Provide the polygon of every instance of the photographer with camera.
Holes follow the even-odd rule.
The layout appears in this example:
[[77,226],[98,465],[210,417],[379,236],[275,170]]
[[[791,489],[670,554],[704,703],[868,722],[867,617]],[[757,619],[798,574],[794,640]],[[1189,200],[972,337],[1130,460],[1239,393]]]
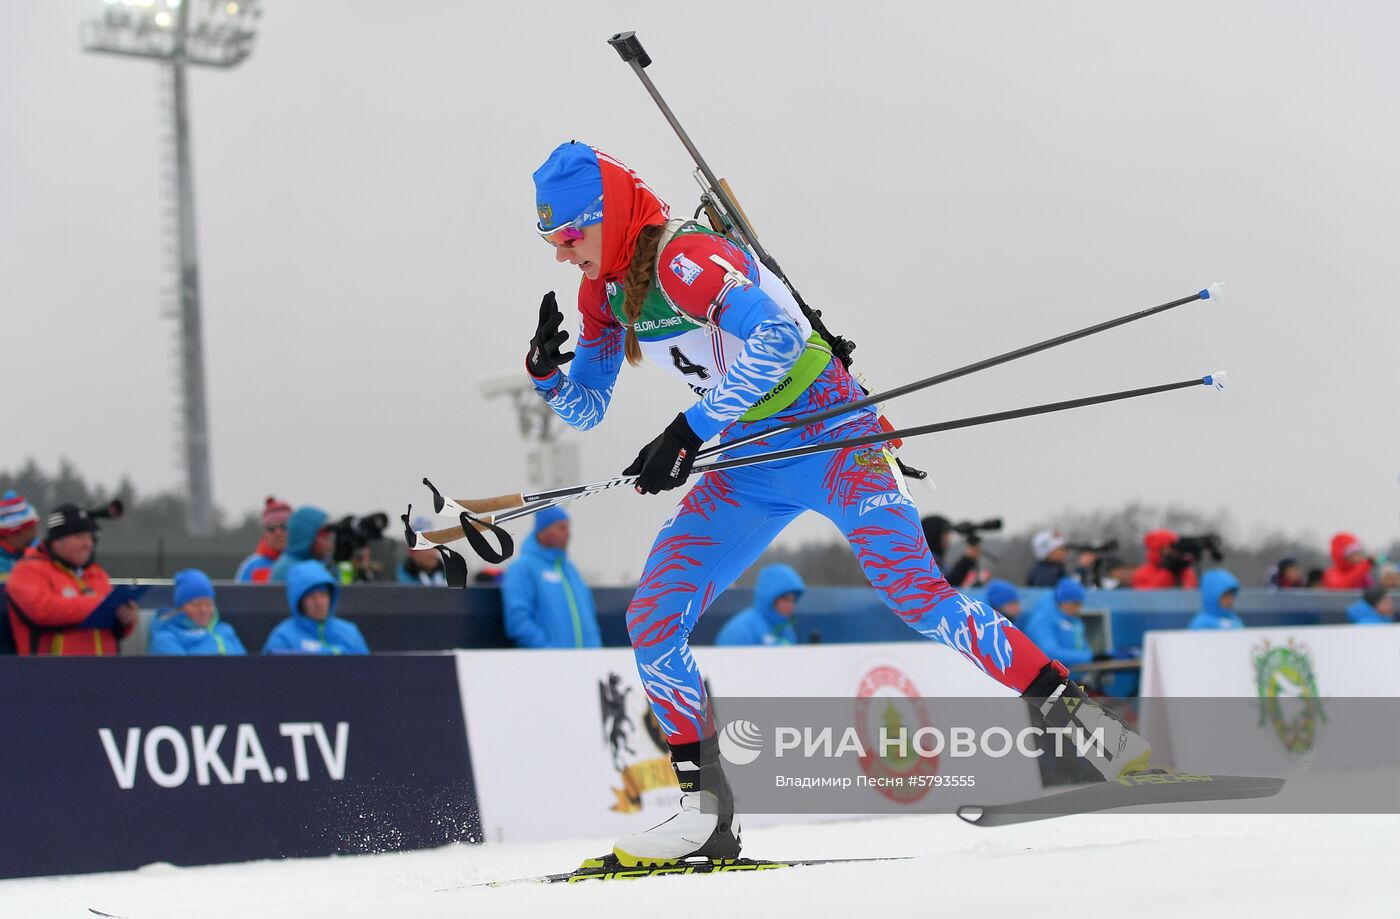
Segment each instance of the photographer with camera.
[[936,566],[942,571],[946,571],[945,557],[950,547],[953,531],[953,525],[951,521],[940,515],[928,515],[921,518],[921,526],[928,546]]
[[1149,531],[1143,538],[1147,561],[1133,573],[1132,588],[1136,590],[1169,589],[1197,589],[1199,581],[1193,567],[1202,553],[1209,552],[1217,561],[1224,560],[1219,550],[1219,540],[1217,536],[1182,537],[1168,528]]
[[[921,526],[935,563],[948,582],[955,587],[978,586],[982,580],[982,574],[979,568],[983,552],[980,533],[986,531],[999,531],[1003,526],[1001,518],[993,518],[979,522],[969,521],[954,523],[939,515],[929,515],[921,518]],[[965,545],[964,554],[951,568],[946,565],[945,560],[951,545],[951,540],[954,532],[962,537]]]
[[328,514],[320,508],[308,505],[296,509],[287,520],[286,547],[271,570],[267,581],[271,583],[285,583],[290,569],[299,563],[311,560],[319,562],[327,567],[328,572],[332,571],[330,560],[334,543],[334,532],[328,524]]
[[1026,578],[1026,587],[1055,587],[1068,573],[1066,563],[1069,551],[1067,538],[1057,529],[1044,529],[1033,535],[1031,542],[1036,562],[1028,572]]
[[370,582],[380,580],[384,567],[374,559],[371,544],[383,539],[383,531],[387,527],[389,518],[384,512],[375,512],[358,518],[348,515],[330,526],[334,541],[332,553],[333,572],[342,584]]
[[1324,572],[1321,586],[1327,589],[1342,590],[1364,590],[1375,585],[1372,571],[1375,562],[1369,557],[1363,544],[1353,533],[1339,532],[1331,539],[1331,551],[1332,565]]
[[981,532],[1001,531],[1003,524],[1001,518],[991,518],[980,522],[966,521],[953,524],[952,529],[962,537],[964,542],[964,554],[945,576],[950,584],[957,587],[974,587],[982,584],[985,576],[980,567],[983,552]]
[[28,548],[6,582],[6,596],[17,652],[22,655],[93,656],[119,654],[118,641],[131,633],[138,619],[138,607],[132,600],[115,607],[103,602],[113,590],[107,573],[95,560],[97,518],[121,516],[120,502],[114,502],[106,508],[91,510],[68,504],[61,505],[46,518],[47,533],[42,543]]
[[1074,553],[1076,557],[1075,577],[1087,588],[1102,589],[1111,589],[1121,582],[1111,577],[1105,578],[1105,558],[1106,554],[1117,550],[1119,545],[1117,539],[1111,539],[1099,544],[1078,544],[1072,543],[1067,546],[1068,551]]

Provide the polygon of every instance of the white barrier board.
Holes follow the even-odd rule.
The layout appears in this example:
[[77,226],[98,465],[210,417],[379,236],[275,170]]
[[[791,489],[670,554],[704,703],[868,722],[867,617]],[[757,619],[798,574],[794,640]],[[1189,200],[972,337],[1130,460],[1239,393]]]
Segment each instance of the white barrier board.
[[[678,797],[664,740],[650,718],[630,648],[577,651],[458,651],[458,673],[486,841],[539,841],[627,834],[648,827],[673,812]],[[846,697],[885,692],[924,697],[1002,697],[1018,695],[985,675],[956,652],[931,642],[736,648],[701,647],[694,650],[713,697]],[[748,825],[821,819],[813,815],[758,815],[745,819]]]

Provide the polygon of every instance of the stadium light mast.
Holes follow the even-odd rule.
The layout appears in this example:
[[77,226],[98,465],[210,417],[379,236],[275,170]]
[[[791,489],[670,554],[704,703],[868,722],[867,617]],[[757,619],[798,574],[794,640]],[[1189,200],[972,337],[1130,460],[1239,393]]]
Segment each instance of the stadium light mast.
[[187,502],[186,525],[192,535],[209,535],[215,527],[206,397],[186,77],[187,64],[229,69],[250,56],[259,13],[258,0],[104,0],[101,17],[82,24],[81,39],[85,51],[157,60],[169,69],[170,157],[172,161],[175,234],[175,282],[182,389],[182,433]]

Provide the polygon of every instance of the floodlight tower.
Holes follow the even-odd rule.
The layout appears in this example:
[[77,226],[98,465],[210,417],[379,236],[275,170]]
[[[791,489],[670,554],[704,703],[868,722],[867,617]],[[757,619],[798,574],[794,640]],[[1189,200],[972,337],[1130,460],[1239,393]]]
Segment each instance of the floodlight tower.
[[157,60],[169,69],[170,156],[172,161],[175,232],[175,280],[182,389],[182,433],[187,504],[186,523],[191,535],[208,535],[214,531],[214,518],[203,353],[195,218],[187,104],[186,64],[228,69],[250,56],[259,13],[258,0],[104,0],[102,17],[83,23],[81,38],[86,51]]

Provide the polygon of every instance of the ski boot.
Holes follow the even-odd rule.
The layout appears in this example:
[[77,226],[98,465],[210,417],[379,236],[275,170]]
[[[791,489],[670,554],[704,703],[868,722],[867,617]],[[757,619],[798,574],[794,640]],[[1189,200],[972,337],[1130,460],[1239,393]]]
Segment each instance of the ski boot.
[[612,852],[622,866],[633,867],[672,865],[689,858],[707,858],[717,863],[737,859],[741,849],[739,820],[734,813],[733,795],[722,769],[717,739],[711,736],[697,742],[670,746],[672,765],[682,792],[679,813],[646,831],[623,838],[616,843]]
[[[1083,688],[1069,678],[1067,670],[1058,661],[1050,661],[1023,694],[1044,724],[1051,729],[1070,728],[1064,746],[1080,756],[1095,768],[1107,782],[1117,781],[1129,774],[1149,771],[1151,748],[1142,737],[1130,729],[1120,716],[1089,699]],[[1102,745],[1089,741],[1097,731],[1102,731]]]

